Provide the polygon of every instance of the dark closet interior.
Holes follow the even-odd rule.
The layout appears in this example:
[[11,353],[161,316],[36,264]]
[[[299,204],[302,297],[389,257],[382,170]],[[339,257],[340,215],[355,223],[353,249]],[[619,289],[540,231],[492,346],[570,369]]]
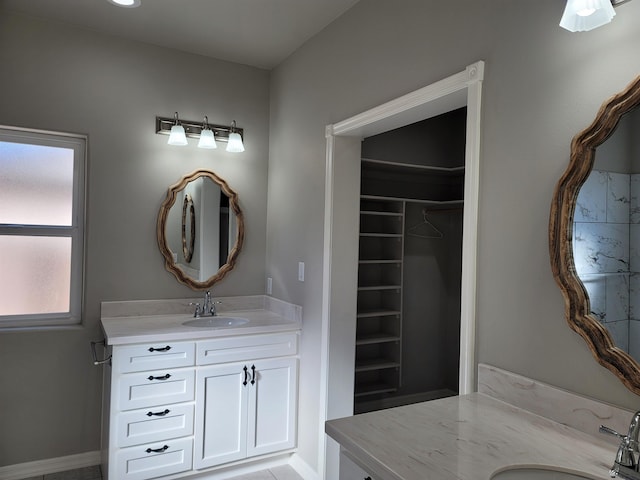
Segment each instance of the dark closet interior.
[[458,393],[463,210],[466,119],[466,107],[365,139],[362,144],[360,226],[354,411],[359,413],[453,395]]

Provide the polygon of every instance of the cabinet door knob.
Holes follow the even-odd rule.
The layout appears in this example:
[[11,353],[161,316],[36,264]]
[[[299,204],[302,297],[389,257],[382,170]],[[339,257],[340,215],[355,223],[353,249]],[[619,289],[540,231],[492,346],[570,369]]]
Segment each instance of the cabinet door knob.
[[149,381],[156,380],[166,380],[170,378],[172,376],[169,374],[167,374],[163,376],[151,376],[147,377]]
[[246,366],[246,364],[243,369],[244,373],[244,377],[243,386],[245,386],[247,385],[248,377],[248,370]]
[[251,369],[252,371],[252,375],[251,384],[254,385],[256,381],[256,372],[255,365],[252,365]]
[[171,348],[171,346],[167,345],[167,346],[159,348],[150,347],[148,350],[150,352],[162,352],[169,351]]

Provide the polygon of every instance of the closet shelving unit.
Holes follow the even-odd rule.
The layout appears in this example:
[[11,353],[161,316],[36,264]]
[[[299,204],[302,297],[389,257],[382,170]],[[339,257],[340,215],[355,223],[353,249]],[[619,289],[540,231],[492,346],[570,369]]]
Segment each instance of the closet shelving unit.
[[403,277],[406,202],[422,203],[428,209],[461,208],[462,204],[464,167],[444,168],[393,162],[362,158],[362,181],[360,203],[360,226],[355,376],[355,403],[397,391],[401,385],[402,357]]

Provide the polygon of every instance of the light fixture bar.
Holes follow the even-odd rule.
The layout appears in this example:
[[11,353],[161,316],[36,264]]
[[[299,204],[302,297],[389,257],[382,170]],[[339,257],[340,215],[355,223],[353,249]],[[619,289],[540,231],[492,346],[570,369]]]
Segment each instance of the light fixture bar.
[[[204,126],[202,120],[198,121],[192,121],[180,119],[179,122],[184,128],[186,137],[193,138],[199,138]],[[172,127],[176,124],[176,119],[172,117],[160,117],[156,116],[156,133],[158,134],[169,135]],[[233,131],[231,126],[208,124],[208,126],[214,133],[216,141],[229,142],[229,134]],[[239,133],[242,138],[244,137],[242,128],[235,127],[235,121],[234,123],[233,132]]]

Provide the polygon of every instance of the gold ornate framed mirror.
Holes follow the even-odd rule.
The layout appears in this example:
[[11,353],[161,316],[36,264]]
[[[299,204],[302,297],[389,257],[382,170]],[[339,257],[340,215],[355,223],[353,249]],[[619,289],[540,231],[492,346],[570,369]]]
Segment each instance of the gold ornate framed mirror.
[[[616,375],[627,388],[640,395],[640,365],[636,359],[640,357],[640,290],[635,286],[640,279],[640,204],[640,135],[635,134],[630,125],[640,126],[640,76],[623,91],[604,102],[591,125],[572,139],[569,166],[557,184],[551,207],[549,235],[551,262],[554,277],[564,296],[566,320],[571,328],[583,337],[597,361]],[[620,170],[622,164],[628,165],[629,171]]]
[[222,279],[234,267],[244,241],[244,218],[238,202],[238,196],[224,180],[211,171],[202,169],[185,176],[169,188],[158,215],[156,232],[158,245],[165,262],[165,268],[170,272],[182,283],[195,290],[206,290]]

